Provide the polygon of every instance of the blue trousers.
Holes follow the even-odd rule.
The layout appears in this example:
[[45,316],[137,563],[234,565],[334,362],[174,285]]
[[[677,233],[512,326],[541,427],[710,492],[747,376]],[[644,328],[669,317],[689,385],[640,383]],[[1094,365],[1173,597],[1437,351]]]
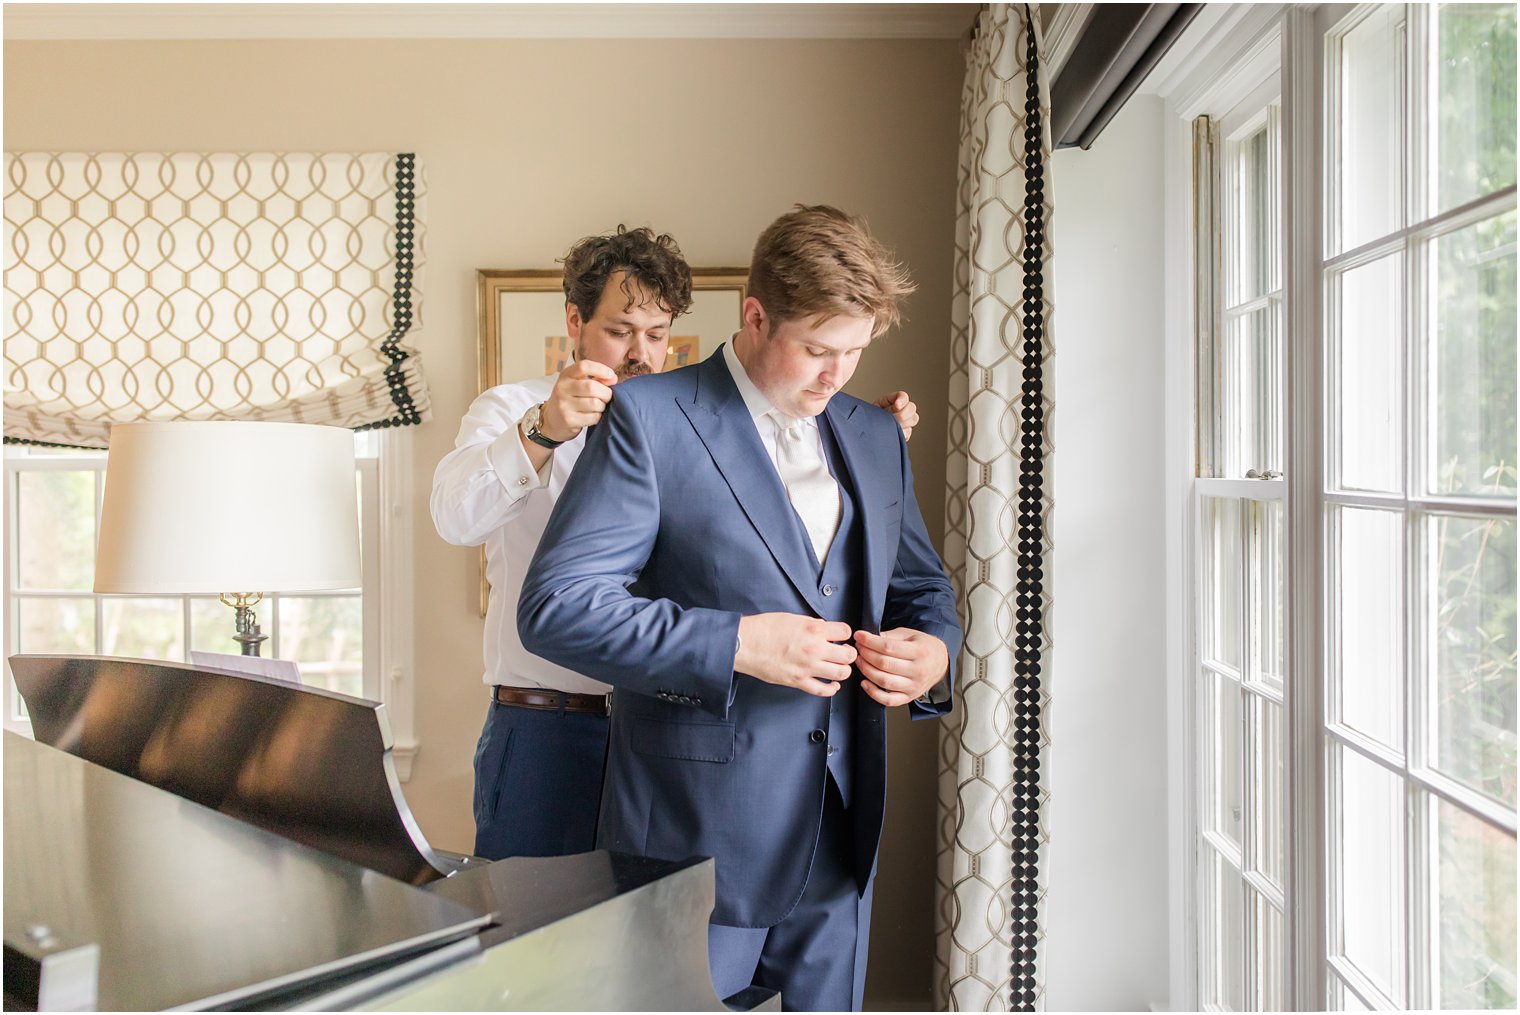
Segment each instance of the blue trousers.
[[498,703],[493,698],[475,753],[474,815],[476,824],[475,855],[492,860],[513,856],[557,856],[591,851],[595,846],[596,828],[607,748],[609,719],[603,715],[534,709]]
[[800,902],[782,922],[770,928],[740,928],[709,924],[709,962],[715,990],[724,999],[752,983],[779,991],[784,1011],[858,1011],[862,1008],[874,880],[862,897],[858,892],[853,863],[853,837],[851,823],[831,776],[826,785],[822,824],[812,866]]

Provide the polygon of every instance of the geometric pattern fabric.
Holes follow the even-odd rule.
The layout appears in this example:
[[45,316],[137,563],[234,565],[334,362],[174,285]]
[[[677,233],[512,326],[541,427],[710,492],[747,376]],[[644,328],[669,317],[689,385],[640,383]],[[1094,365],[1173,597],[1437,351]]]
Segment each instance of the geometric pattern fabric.
[[958,204],[952,312],[945,554],[966,629],[958,689],[961,707],[940,724],[935,993],[945,1010],[1038,1010],[1044,1006],[1042,951],[1047,846],[1049,678],[1040,665],[1049,652],[1046,618],[1051,594],[1044,567],[1049,551],[1051,435],[1050,220],[1048,86],[1040,65],[1039,28],[1025,5],[987,4],[979,17],[968,53],[961,111]]
[[421,178],[412,154],[239,154],[7,153],[5,160],[5,439],[9,441],[104,448],[111,424],[144,420],[278,420],[359,428],[420,423],[429,412],[419,358],[405,340],[418,324]]

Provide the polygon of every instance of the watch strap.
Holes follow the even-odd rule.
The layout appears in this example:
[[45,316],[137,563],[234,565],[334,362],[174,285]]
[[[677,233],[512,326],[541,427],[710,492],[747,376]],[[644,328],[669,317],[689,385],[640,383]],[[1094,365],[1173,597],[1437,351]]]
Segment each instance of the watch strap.
[[539,403],[531,408],[525,416],[523,422],[527,424],[525,435],[527,439],[540,446],[550,450],[556,449],[568,442],[554,440],[543,434],[541,430],[543,403]]

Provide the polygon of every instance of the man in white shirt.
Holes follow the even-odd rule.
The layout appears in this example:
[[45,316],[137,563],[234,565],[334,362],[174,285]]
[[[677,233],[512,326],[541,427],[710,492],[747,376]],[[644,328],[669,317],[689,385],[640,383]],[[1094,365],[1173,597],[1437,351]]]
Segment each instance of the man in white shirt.
[[[491,388],[473,402],[460,427],[455,446],[436,468],[430,504],[437,531],[450,544],[485,546],[490,594],[484,633],[485,682],[492,692],[487,717],[474,757],[475,854],[482,857],[565,855],[593,849],[607,743],[610,686],[531,654],[523,646],[515,623],[522,581],[556,501],[584,445],[586,428],[596,425],[618,382],[663,369],[672,321],[691,307],[691,274],[674,240],[644,227],[627,231],[621,226],[613,233],[581,239],[565,257],[566,326],[576,357],[560,374]],[[918,421],[916,406],[901,390],[876,403],[895,414],[906,435]]]

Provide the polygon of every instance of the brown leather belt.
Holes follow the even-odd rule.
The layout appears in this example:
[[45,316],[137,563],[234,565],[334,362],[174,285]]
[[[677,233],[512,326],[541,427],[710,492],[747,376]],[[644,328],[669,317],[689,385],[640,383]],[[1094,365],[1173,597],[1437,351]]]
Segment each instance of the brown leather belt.
[[609,715],[610,696],[582,693],[573,693],[541,688],[521,688],[493,685],[494,698],[497,703],[533,709],[604,715]]

